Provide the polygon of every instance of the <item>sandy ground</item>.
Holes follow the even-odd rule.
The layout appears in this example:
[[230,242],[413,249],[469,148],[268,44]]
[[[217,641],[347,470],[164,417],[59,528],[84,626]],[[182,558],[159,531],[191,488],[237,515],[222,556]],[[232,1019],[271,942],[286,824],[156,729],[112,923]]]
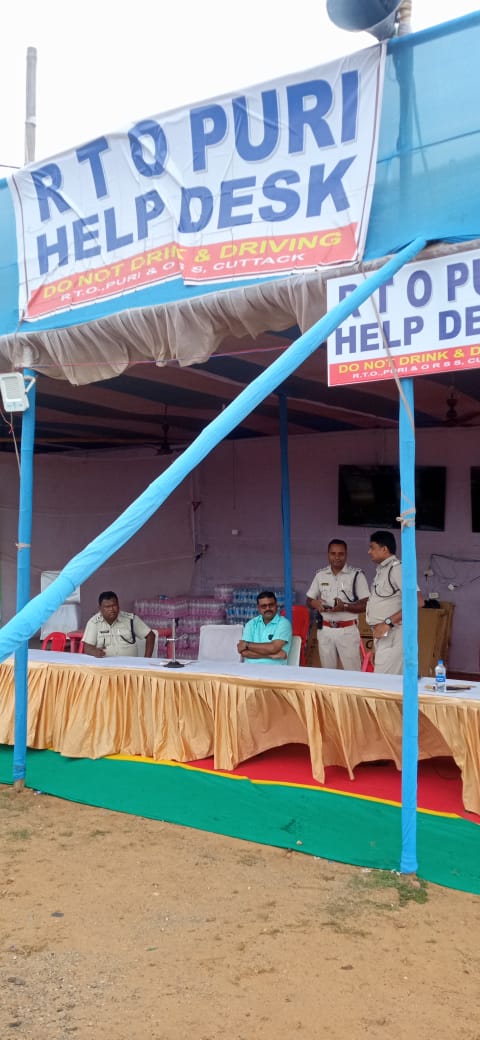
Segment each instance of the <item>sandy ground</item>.
[[281,850],[72,803],[47,796],[0,786],[0,868],[1,919],[0,1037],[51,1040],[106,1038],[113,1040],[292,1040],[297,1037],[354,1040],[358,1037],[480,1040],[480,899],[475,896]]

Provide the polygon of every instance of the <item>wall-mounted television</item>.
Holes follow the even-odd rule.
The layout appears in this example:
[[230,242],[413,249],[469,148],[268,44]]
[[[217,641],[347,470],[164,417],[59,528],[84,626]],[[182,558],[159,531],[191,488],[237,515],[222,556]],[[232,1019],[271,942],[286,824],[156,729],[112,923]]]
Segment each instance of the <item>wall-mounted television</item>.
[[470,472],[471,509],[472,527],[472,532],[480,533],[480,467],[471,467]]
[[[357,526],[381,529],[392,529],[400,526],[396,519],[400,514],[400,480],[399,467],[391,465],[340,465],[338,485],[338,524],[344,526]],[[445,527],[446,466],[417,466],[415,470],[416,530],[433,531],[443,531]]]

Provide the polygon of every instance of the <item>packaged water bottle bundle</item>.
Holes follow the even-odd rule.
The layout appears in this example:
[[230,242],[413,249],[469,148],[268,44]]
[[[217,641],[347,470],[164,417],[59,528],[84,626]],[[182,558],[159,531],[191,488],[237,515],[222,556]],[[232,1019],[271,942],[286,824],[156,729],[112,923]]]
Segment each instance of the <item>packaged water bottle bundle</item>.
[[[173,619],[176,623],[175,631],[176,637],[177,656],[197,657],[200,627],[206,624],[243,624],[257,613],[258,586],[236,586],[224,584],[215,586],[215,596],[190,596],[186,595],[171,597],[160,595],[154,598],[138,600],[134,605],[135,612],[153,629],[157,630],[159,636],[158,647],[159,656],[163,657],[171,646],[168,640],[171,636]],[[284,604],[284,589],[274,588],[280,610]]]
[[[168,597],[163,595],[147,600],[137,600],[134,606],[135,612],[153,629],[159,633],[158,651],[159,657],[168,656],[172,645],[168,640],[172,633],[172,623],[175,619],[176,650],[177,656],[194,658],[198,655],[199,635],[200,627],[205,624],[225,624],[225,598],[220,599],[210,596],[182,596]],[[225,585],[221,590],[224,597],[227,590]]]

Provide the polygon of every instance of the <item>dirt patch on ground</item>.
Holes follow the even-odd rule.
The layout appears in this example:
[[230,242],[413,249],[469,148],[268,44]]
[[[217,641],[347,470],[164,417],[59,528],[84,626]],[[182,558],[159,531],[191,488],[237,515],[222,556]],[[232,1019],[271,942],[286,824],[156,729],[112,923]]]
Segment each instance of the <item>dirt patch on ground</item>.
[[100,809],[0,786],[1,895],[0,1038],[21,1037],[25,1040],[182,1040],[291,1040],[295,1037],[355,1040],[360,1037],[480,1040],[480,899],[475,896],[299,854]]

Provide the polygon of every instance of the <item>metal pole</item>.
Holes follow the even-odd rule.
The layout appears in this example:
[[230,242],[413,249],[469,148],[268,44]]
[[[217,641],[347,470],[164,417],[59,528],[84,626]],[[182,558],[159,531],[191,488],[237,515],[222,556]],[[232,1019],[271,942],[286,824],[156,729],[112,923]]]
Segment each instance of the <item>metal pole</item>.
[[32,47],[28,47],[27,52],[26,89],[26,110],[25,133],[25,163],[26,165],[34,161],[35,157],[36,127],[36,74],[37,52],[36,48]]

